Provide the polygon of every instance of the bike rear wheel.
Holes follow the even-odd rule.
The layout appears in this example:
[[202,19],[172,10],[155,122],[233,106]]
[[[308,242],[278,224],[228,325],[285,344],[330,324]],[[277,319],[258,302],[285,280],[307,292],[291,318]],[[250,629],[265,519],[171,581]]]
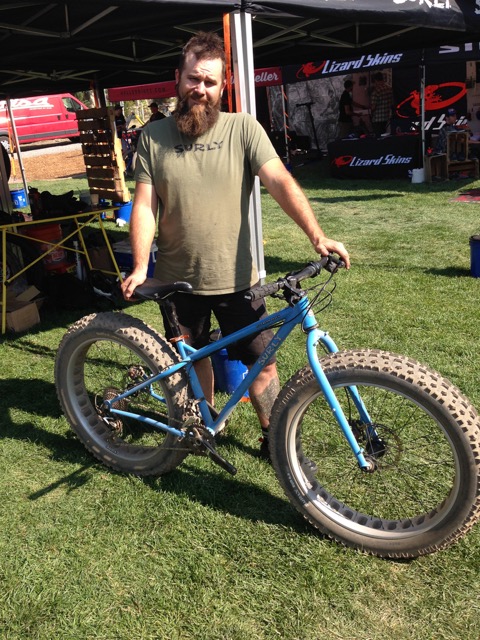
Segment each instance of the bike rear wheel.
[[[307,367],[295,374],[281,391],[272,411],[270,439],[272,462],[283,489],[292,503],[312,525],[330,537],[344,544],[382,557],[409,558],[430,553],[450,545],[471,529],[480,516],[480,423],[475,410],[455,386],[433,371],[408,358],[380,351],[351,351],[327,355],[320,362],[360,445],[374,463],[374,472],[361,471],[322,394],[311,369]],[[362,424],[348,390],[351,385],[356,386],[372,421],[369,425]],[[372,425],[378,437],[371,436]]]
[[[73,430],[88,450],[98,459],[113,469],[141,476],[157,476],[172,470],[182,462],[189,452],[179,438],[159,430],[141,421],[107,412],[103,406],[104,400],[109,400],[180,359],[163,337],[139,320],[122,313],[109,313],[91,314],[72,325],[60,343],[55,364],[55,379],[57,394],[66,417]],[[116,408],[165,422],[170,426],[181,427],[189,397],[186,376],[180,372],[116,403]],[[161,397],[162,401],[152,397],[152,392]]]

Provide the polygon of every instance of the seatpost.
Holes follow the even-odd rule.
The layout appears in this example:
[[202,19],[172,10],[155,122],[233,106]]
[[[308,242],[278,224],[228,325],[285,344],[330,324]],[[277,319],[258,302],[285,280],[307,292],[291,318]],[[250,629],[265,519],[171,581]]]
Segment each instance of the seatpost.
[[174,303],[168,298],[165,299],[158,303],[163,308],[165,316],[168,322],[172,332],[173,340],[183,337],[181,332],[177,315]]

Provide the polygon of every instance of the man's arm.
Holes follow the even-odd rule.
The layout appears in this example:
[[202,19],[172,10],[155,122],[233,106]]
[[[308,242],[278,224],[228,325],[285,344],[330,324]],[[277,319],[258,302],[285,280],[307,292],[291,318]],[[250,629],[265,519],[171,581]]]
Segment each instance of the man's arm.
[[345,263],[348,269],[350,265],[349,256],[343,244],[334,240],[327,238],[317,221],[309,202],[298,184],[284,166],[278,157],[265,163],[257,173],[265,187],[282,208],[306,234],[317,253],[327,256],[329,252],[336,252]]
[[155,237],[156,225],[156,214],[158,207],[158,198],[153,185],[137,182],[135,191],[134,202],[130,222],[130,238],[133,256],[133,271],[129,276],[122,284],[122,289],[124,297],[128,300],[132,295],[136,287],[146,281],[151,245]]

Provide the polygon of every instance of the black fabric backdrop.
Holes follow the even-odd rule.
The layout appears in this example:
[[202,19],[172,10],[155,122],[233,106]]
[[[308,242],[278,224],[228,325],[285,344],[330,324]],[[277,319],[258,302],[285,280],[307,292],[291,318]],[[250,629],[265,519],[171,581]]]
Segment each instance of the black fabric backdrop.
[[[416,48],[420,41],[425,47],[469,41],[478,33],[478,18],[469,3],[458,0],[433,0],[427,3],[419,0],[268,0],[257,2],[226,0],[190,0],[179,2],[164,0],[90,0],[66,0],[56,3],[46,0],[34,0],[30,2],[0,3],[0,97],[13,97],[89,89],[92,82],[104,88],[172,79],[181,46],[190,35],[199,30],[223,30],[222,15],[240,7],[254,15],[253,28],[254,63],[256,68],[292,64],[329,57],[341,58],[350,52],[397,51]],[[469,22],[464,18],[467,11]]]

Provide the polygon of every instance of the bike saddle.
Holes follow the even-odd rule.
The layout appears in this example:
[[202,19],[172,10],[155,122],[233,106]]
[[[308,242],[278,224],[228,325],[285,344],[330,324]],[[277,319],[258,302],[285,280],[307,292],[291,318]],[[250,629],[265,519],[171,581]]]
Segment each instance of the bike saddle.
[[173,293],[179,292],[188,293],[192,293],[192,287],[189,283],[181,281],[165,284],[154,278],[147,278],[144,283],[136,287],[134,294],[134,298],[145,300],[150,300],[159,301],[164,299]]

